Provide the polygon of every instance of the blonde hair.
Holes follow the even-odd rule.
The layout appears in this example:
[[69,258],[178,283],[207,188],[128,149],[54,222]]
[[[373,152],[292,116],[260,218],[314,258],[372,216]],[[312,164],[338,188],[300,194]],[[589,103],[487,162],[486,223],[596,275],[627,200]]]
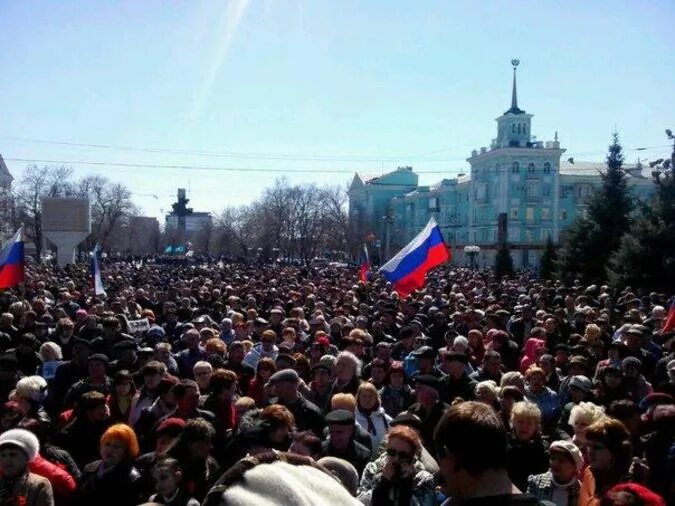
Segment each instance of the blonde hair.
[[541,422],[541,412],[539,407],[535,404],[531,402],[527,401],[521,401],[515,403],[512,408],[511,413],[511,424],[516,419],[532,419],[536,420],[539,425]]
[[331,401],[331,410],[341,409],[345,409],[349,411],[355,411],[356,407],[356,399],[353,394],[345,393],[339,393],[332,396]]
[[236,312],[232,314],[230,318],[231,318],[233,326],[236,324],[241,323],[245,323],[245,319],[243,314],[238,312]]
[[360,384],[357,391],[356,398],[357,404],[362,392],[369,391],[375,395],[377,400],[376,404],[376,408],[379,408],[381,404],[380,396],[378,391],[376,387],[371,383],[365,382]]
[[572,407],[569,418],[569,424],[573,426],[578,423],[590,425],[606,417],[603,407],[597,405],[591,402],[582,402]]
[[476,396],[487,396],[489,395],[492,400],[498,400],[499,390],[495,381],[491,380],[486,380],[478,383],[475,388],[475,392]]
[[254,409],[255,407],[255,401],[252,397],[243,396],[236,400],[233,406],[237,407],[241,407],[247,409],[245,410]]
[[47,381],[40,376],[34,375],[22,378],[17,382],[15,392],[16,396],[40,403],[44,401],[47,393]]
[[57,360],[63,360],[62,349],[58,344],[54,342],[49,341],[42,344],[39,349],[39,354],[41,358],[45,361],[47,361],[47,356],[45,355],[49,352],[52,352]]

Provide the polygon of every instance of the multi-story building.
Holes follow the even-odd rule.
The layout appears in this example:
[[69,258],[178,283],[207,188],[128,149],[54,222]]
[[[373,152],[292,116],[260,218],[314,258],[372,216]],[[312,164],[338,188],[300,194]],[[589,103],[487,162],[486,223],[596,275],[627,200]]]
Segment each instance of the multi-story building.
[[[411,167],[403,167],[382,176],[364,181],[357,173],[354,178],[349,191],[351,219],[357,233],[374,243],[376,256],[387,258],[416,235],[425,225],[431,216],[435,217],[453,251],[453,262],[466,264],[462,247],[475,244],[481,248],[478,260],[479,265],[493,265],[496,253],[502,243],[508,246],[516,267],[525,268],[537,266],[548,237],[557,243],[561,234],[585,209],[586,199],[601,181],[600,174],[606,168],[604,163],[560,161],[564,152],[556,131],[553,141],[539,141],[531,133],[532,115],[519,108],[517,95],[516,68],[518,62],[514,60],[514,67],[511,107],[497,118],[497,135],[488,146],[472,151],[468,160],[470,171],[429,186],[418,186],[418,177]],[[624,166],[635,197],[646,198],[654,191],[654,184],[647,168],[638,163]]]
[[7,167],[1,155],[0,156],[0,240],[4,240],[12,236],[14,232],[12,225],[12,215],[14,202],[12,196],[12,183],[14,179]]

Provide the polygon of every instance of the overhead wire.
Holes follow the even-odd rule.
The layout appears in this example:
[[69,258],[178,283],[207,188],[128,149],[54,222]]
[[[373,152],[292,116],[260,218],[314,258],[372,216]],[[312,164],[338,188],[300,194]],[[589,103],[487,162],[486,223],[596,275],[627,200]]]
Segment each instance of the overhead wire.
[[[146,163],[85,160],[43,159],[21,158],[8,157],[4,160],[14,162],[42,164],[75,165],[100,166],[131,168],[138,168],[198,171],[255,173],[290,174],[296,173],[301,174],[352,174],[359,171],[351,169],[316,168],[308,169],[301,169],[285,168],[281,169],[252,167],[201,166],[178,164],[152,164]],[[455,174],[466,173],[467,169],[447,169],[443,170],[416,170],[414,174]],[[599,170],[595,167],[580,167],[573,169],[577,171],[584,171],[593,172]],[[510,167],[506,167],[498,171],[511,172]]]
[[[465,161],[464,157],[452,159],[424,158],[424,156],[443,152],[463,150],[465,153],[470,151],[458,146],[429,151],[412,155],[363,156],[349,155],[322,155],[318,154],[306,155],[297,155],[285,153],[252,153],[229,151],[213,151],[193,149],[160,148],[131,146],[108,144],[84,143],[55,140],[40,139],[10,136],[0,136],[0,141],[54,145],[60,146],[111,150],[160,154],[174,154],[179,155],[257,160],[284,161],[330,161],[350,163],[372,163],[379,162],[420,161],[431,163]],[[669,147],[671,145],[659,145],[624,149],[624,151],[644,151]],[[605,152],[572,152],[567,155],[580,156],[588,156],[602,154]]]

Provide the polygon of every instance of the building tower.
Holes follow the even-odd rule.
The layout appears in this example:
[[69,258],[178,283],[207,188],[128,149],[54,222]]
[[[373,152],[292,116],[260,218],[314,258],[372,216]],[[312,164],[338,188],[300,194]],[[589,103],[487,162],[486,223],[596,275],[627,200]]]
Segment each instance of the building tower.
[[550,237],[557,242],[559,233],[558,215],[559,211],[559,179],[560,157],[565,150],[560,148],[558,140],[544,142],[536,140],[531,131],[532,116],[518,106],[517,77],[518,59],[512,59],[513,76],[510,108],[497,118],[497,137],[493,139],[489,148],[485,147],[473,151],[467,160],[471,166],[471,188],[469,194],[469,243],[479,245],[486,253],[486,261],[491,264],[491,258],[503,242],[511,249],[515,265],[521,267],[536,266],[546,241]]

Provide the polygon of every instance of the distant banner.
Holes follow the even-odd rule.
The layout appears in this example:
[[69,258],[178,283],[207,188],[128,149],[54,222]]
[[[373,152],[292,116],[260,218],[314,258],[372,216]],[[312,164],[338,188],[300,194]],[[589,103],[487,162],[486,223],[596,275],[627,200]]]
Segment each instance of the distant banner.
[[132,320],[127,321],[129,333],[134,334],[139,334],[145,332],[150,329],[150,324],[148,318],[142,318],[144,319]]

